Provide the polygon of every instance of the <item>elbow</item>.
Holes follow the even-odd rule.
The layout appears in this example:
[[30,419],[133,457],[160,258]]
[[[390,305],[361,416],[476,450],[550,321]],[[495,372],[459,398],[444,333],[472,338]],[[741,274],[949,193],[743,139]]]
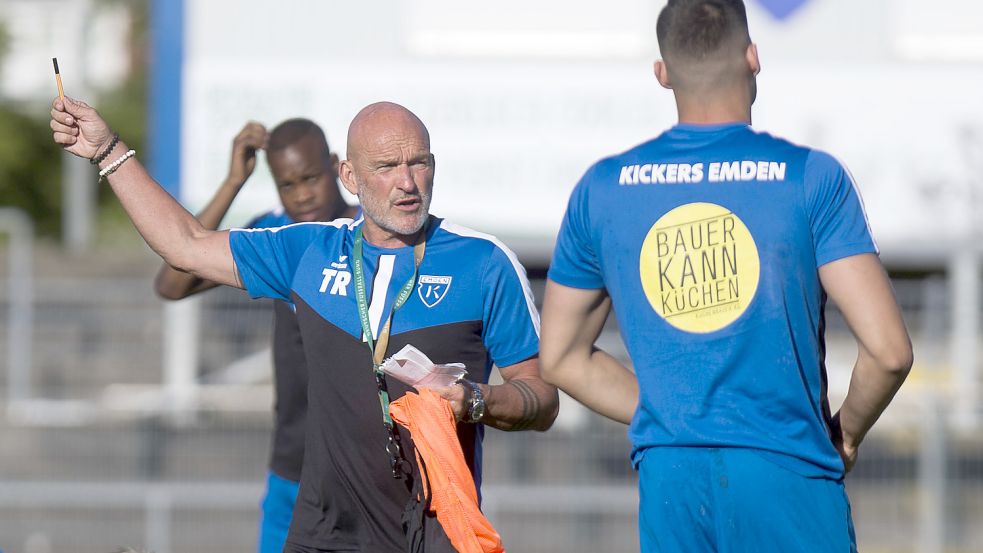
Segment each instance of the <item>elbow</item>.
[[165,263],[178,272],[191,275],[195,275],[194,269],[195,265],[193,256],[187,254],[190,248],[182,249],[178,249],[171,252],[161,252],[160,254]]
[[540,431],[546,431],[550,429],[558,416],[559,410],[559,398],[557,389],[551,385],[550,388],[552,393],[551,400],[548,402],[540,421],[538,425],[536,425],[535,430]]
[[902,379],[906,378],[910,372],[913,364],[913,351],[910,342],[906,344],[906,348],[897,355],[890,359],[887,368],[890,372],[896,374]]
[[878,365],[884,372],[894,376],[899,380],[904,380],[910,372],[913,362],[913,351],[910,339],[906,338],[898,342],[889,347],[882,348],[878,351],[871,353]]
[[171,286],[168,278],[170,273],[174,271],[172,267],[165,265],[159,271],[154,280],[154,291],[158,298],[165,300],[176,300],[181,298],[177,295],[177,291]]
[[167,285],[157,282],[155,285],[155,293],[160,299],[165,300],[174,301],[183,299],[188,296],[181,291],[167,286]]
[[176,237],[171,241],[151,247],[170,268],[179,272],[194,275],[198,264],[198,260],[204,254],[203,249],[204,245],[202,240],[207,238],[208,231],[201,229],[190,229],[180,233],[176,233]]
[[539,366],[541,377],[544,381],[554,387],[559,386],[560,374],[560,363],[558,359],[548,351],[544,352],[541,348],[539,360]]
[[595,348],[573,349],[560,352],[555,352],[548,349],[541,349],[540,356],[540,370],[541,378],[548,384],[561,390],[566,390],[568,386],[576,383],[583,373],[582,368],[588,363]]
[[553,371],[542,370],[542,376],[543,380],[548,384],[555,387],[558,385],[557,377],[558,375]]
[[154,291],[159,298],[165,300],[181,300],[191,295],[192,284],[188,282],[188,278],[193,278],[193,275],[188,274],[187,270],[182,268],[172,259],[165,258],[165,265],[158,273],[154,282]]
[[155,286],[155,292],[158,297],[163,300],[168,300],[172,301],[181,299],[184,297],[174,292],[175,291],[159,286]]

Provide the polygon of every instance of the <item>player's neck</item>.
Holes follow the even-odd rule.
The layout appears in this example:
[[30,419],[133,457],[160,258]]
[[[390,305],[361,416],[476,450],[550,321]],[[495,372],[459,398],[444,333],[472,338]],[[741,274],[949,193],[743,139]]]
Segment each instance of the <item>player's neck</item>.
[[751,103],[746,94],[732,92],[712,95],[688,95],[676,94],[678,120],[680,124],[692,124],[707,125],[731,123],[740,123],[751,124]]

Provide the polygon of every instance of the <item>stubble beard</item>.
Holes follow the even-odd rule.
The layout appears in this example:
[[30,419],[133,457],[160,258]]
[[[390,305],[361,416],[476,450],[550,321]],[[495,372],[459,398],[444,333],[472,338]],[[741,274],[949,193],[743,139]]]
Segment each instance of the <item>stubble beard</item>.
[[408,236],[416,234],[424,225],[428,218],[432,195],[429,193],[420,195],[420,208],[413,218],[400,217],[397,212],[387,209],[390,205],[388,199],[382,201],[360,194],[358,196],[365,217],[370,220],[377,226],[383,230],[401,236]]

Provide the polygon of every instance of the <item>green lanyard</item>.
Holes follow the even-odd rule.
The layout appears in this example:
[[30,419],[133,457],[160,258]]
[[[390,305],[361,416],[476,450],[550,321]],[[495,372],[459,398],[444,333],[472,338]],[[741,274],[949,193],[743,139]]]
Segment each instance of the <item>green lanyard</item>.
[[372,366],[378,389],[378,395],[383,417],[383,422],[389,433],[389,442],[386,448],[390,455],[394,477],[399,478],[396,466],[400,450],[393,423],[388,411],[390,400],[383,372],[381,368],[388,345],[393,313],[404,305],[409,298],[416,283],[418,271],[425,253],[428,224],[425,224],[418,242],[414,245],[414,271],[410,278],[400,289],[384,325],[379,333],[378,339],[374,341],[368,310],[363,263],[363,243],[362,226],[358,227],[355,232],[352,264],[358,310],[363,333],[372,356]]

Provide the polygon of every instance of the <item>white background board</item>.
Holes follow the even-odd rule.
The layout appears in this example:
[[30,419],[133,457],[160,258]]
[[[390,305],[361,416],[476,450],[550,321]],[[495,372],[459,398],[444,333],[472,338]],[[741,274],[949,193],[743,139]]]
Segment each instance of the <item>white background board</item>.
[[[429,127],[438,162],[433,213],[500,236],[530,262],[547,260],[571,187],[595,159],[630,148],[675,122],[672,94],[659,88],[650,72],[657,54],[653,27],[661,2],[614,0],[600,13],[595,3],[583,1],[529,3],[511,0],[481,7],[444,0],[386,1],[368,4],[286,1],[274,5],[258,0],[215,0],[186,3],[182,147],[182,197],[191,208],[203,206],[225,174],[232,137],[248,119],[271,125],[291,116],[307,116],[322,124],[333,148],[343,155],[348,123],[361,106],[382,99],[400,102],[416,112]],[[983,204],[983,63],[983,9],[975,3],[948,0],[927,8],[914,1],[851,2],[847,0],[812,0],[786,20],[778,21],[752,0],[748,1],[752,37],[758,44],[765,71],[760,75],[754,126],[791,140],[831,151],[853,171],[868,205],[871,222],[886,257],[933,258],[970,231]],[[255,213],[277,204],[265,164],[260,165],[227,222],[239,225]]]

